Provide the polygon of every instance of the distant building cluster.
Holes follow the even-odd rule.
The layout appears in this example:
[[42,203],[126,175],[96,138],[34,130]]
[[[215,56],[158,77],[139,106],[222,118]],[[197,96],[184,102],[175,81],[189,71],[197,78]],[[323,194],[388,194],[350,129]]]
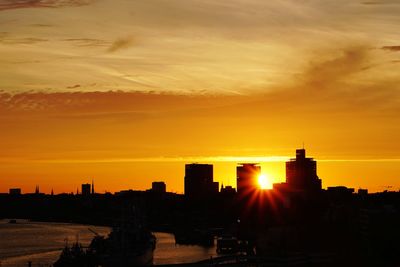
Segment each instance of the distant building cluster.
[[[290,159],[286,164],[286,182],[274,184],[274,190],[293,193],[310,193],[317,192],[322,189],[321,180],[317,175],[317,166],[316,161],[311,158],[307,158],[305,149],[296,149],[296,158]],[[213,181],[213,165],[209,164],[195,164],[186,164],[185,169],[185,195],[189,197],[204,197],[212,193],[218,193],[218,183]],[[261,166],[256,163],[240,163],[236,169],[236,191],[232,186],[221,187],[221,193],[227,194],[237,192],[239,197],[245,197],[251,195],[256,191],[260,189],[257,182],[258,177],[261,175]]]
[[[237,195],[239,198],[243,199],[257,191],[261,190],[257,180],[261,174],[261,166],[257,163],[241,163],[236,166],[236,188],[230,185],[226,186],[222,185],[219,189],[219,183],[214,181],[213,164],[190,163],[185,165],[184,188],[184,195],[189,198],[197,199],[206,198],[211,195],[219,194],[229,196]],[[312,158],[307,158],[305,149],[296,149],[296,157],[286,162],[286,181],[282,183],[277,183],[273,184],[273,191],[289,194],[300,194],[311,195],[322,190],[322,185],[317,173],[317,162]],[[81,185],[80,192],[77,188],[76,195],[89,196],[95,194],[94,182],[92,179],[92,183],[85,183]],[[167,187],[165,181],[153,181],[151,187],[148,191],[160,194],[167,192]],[[336,187],[328,187],[327,190],[333,194],[350,194],[354,193],[354,189],[341,186]],[[9,188],[9,195],[22,195],[21,188]],[[367,195],[369,190],[364,189],[359,189],[357,193]],[[39,186],[35,186],[34,194],[40,194],[39,190]],[[123,193],[129,191],[125,190],[118,193]],[[52,189],[51,195],[54,194]]]

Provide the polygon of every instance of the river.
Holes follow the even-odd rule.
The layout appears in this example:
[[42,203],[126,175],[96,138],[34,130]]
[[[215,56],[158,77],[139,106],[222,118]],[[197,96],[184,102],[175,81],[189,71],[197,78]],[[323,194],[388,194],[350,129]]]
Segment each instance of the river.
[[[89,244],[94,235],[87,229],[89,228],[102,235],[107,235],[111,228],[105,227],[63,223],[52,223],[32,222],[24,220],[17,220],[17,224],[11,224],[6,220],[0,220],[0,267],[27,266],[28,261],[32,261],[34,267],[39,266],[50,266],[55,262],[66,242],[71,243],[77,240],[85,246]],[[216,247],[206,248],[199,246],[175,245],[174,237],[172,234],[156,232],[157,242],[156,248],[154,254],[154,264],[165,264],[194,262],[216,256]]]

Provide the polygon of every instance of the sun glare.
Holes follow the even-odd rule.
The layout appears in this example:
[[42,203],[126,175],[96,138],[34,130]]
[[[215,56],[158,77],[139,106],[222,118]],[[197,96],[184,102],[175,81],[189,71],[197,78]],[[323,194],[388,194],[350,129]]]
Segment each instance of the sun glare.
[[272,185],[270,180],[267,176],[266,174],[260,174],[258,177],[258,184],[261,189],[268,189],[272,188]]

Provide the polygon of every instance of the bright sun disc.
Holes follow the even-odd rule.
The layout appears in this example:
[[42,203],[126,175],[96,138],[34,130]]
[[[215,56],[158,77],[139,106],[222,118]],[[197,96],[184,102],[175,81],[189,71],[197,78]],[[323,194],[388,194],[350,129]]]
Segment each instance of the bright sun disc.
[[266,189],[271,188],[271,185],[269,180],[265,174],[262,174],[258,176],[258,184],[261,189]]

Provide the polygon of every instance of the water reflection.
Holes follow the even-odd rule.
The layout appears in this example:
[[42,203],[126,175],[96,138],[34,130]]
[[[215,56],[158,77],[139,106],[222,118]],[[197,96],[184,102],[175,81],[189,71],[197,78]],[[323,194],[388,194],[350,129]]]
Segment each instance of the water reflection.
[[[18,220],[18,224],[9,224],[7,220],[0,220],[0,261],[2,267],[8,266],[12,267],[17,266],[27,266],[27,261],[32,261],[34,266],[48,266],[55,262],[66,242],[74,242],[78,239],[84,246],[89,244],[94,235],[87,229],[90,228],[102,235],[108,234],[110,230],[108,227],[103,227],[82,225],[59,223],[41,223]],[[154,264],[165,264],[194,262],[216,256],[216,251],[215,247],[206,248],[199,246],[175,245],[174,235],[166,233],[155,233],[157,240],[157,245],[154,254]]]

